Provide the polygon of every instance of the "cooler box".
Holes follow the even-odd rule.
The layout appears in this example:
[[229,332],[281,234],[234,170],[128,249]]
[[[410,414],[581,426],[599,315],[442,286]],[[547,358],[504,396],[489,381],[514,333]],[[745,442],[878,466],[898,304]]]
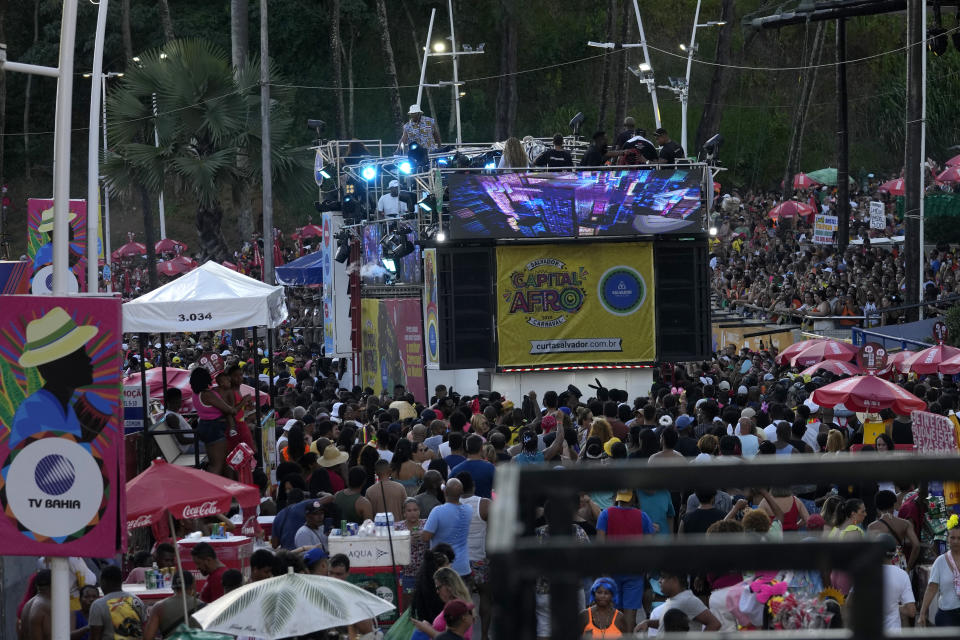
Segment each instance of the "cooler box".
[[379,617],[378,621],[384,626],[388,626],[395,622],[399,615],[408,604],[402,601],[402,588],[396,581],[402,574],[403,567],[397,565],[395,578],[393,568],[389,566],[354,568],[351,559],[351,570],[347,577],[348,581],[381,598],[394,605],[397,609]]
[[[329,552],[331,556],[341,553],[346,555],[350,561],[351,571],[354,567],[363,568],[391,566],[391,559],[389,539],[385,536],[362,537],[358,536],[332,536],[328,537]],[[393,531],[392,536],[395,565],[406,565],[410,563],[410,536],[409,531]]]
[[219,560],[228,568],[240,570],[246,580],[250,579],[250,558],[253,552],[253,538],[242,536],[235,536],[231,535],[226,538],[214,538],[204,537],[178,540],[178,545],[184,570],[190,570],[198,577],[199,572],[194,564],[190,553],[194,546],[201,542],[206,542],[212,545]]

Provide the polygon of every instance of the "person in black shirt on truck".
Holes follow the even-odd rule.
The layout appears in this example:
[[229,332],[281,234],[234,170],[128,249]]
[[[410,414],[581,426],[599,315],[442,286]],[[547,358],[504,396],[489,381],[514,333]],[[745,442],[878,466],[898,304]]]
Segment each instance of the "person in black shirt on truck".
[[540,167],[560,168],[561,167],[568,168],[574,165],[571,153],[564,149],[564,139],[562,135],[558,133],[553,136],[553,148],[545,151],[538,156],[535,161],[535,166]]
[[679,144],[671,140],[667,131],[663,128],[656,129],[656,142],[661,148],[659,153],[660,161],[664,163],[675,163],[685,158],[684,150]]

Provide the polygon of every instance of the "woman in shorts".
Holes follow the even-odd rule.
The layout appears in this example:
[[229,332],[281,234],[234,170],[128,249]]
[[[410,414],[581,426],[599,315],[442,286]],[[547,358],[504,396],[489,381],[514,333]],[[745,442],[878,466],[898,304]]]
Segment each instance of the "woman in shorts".
[[227,432],[236,409],[226,402],[216,391],[212,390],[213,378],[206,368],[199,366],[192,371],[190,378],[190,386],[194,395],[194,404],[198,417],[197,430],[200,440],[205,444],[208,461],[207,471],[223,476],[226,469],[225,462],[227,450]]

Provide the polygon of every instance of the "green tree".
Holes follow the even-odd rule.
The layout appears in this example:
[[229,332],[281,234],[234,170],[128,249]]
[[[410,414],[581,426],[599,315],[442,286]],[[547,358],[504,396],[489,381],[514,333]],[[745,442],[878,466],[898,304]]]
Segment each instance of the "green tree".
[[[196,202],[196,222],[202,258],[223,261],[229,256],[222,232],[223,213],[222,198],[238,185],[260,180],[261,154],[259,91],[259,61],[252,59],[234,72],[229,55],[204,39],[175,40],[161,48],[140,55],[140,65],[130,70],[108,100],[108,127],[112,148],[103,160],[103,171],[110,189],[131,194],[140,186],[155,194],[170,180],[177,191]],[[306,185],[302,178],[308,166],[307,154],[288,145],[293,121],[282,106],[289,97],[282,87],[272,89],[271,120],[271,156],[274,178],[280,189],[291,184]],[[242,167],[238,155],[249,155],[250,162]],[[159,145],[153,145],[154,126],[159,134]],[[279,77],[274,69],[271,78]]]

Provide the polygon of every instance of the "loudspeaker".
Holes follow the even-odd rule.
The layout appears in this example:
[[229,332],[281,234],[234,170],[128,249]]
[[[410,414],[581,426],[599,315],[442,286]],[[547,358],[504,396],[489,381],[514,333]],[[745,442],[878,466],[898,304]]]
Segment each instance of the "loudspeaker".
[[661,362],[688,362],[711,358],[710,285],[706,240],[676,241],[658,239],[654,244],[654,269],[656,284],[656,308],[657,360]]
[[437,252],[438,306],[438,319],[440,339],[440,369],[483,368],[495,366],[494,296],[495,264],[494,248],[490,247],[468,247],[446,248],[438,247]]

